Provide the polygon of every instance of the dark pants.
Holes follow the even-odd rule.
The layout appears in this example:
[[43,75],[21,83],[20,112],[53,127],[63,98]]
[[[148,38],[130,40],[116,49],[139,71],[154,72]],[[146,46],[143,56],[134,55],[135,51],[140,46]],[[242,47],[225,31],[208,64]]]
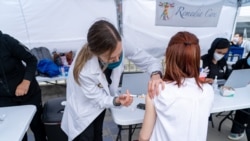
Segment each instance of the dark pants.
[[[39,91],[35,94],[34,94],[27,99],[22,99],[22,97],[17,97],[19,98],[13,97],[0,97],[0,107],[11,106],[28,105],[35,105],[37,109],[37,110],[31,122],[30,127],[34,134],[35,140],[36,141],[46,141],[46,137],[44,125],[42,122],[41,118],[42,110],[41,94],[41,90],[39,88]],[[27,135],[26,133],[22,141],[27,141]],[[15,134],[14,132],[13,135]]]
[[105,115],[106,110],[104,110],[88,127],[79,135],[72,141],[102,141],[102,137],[103,123]]
[[[246,128],[246,134],[249,141],[250,139],[250,115],[249,115],[250,113],[250,109],[244,109],[243,111],[241,110],[237,110],[235,115],[233,125],[231,131],[231,133],[243,133]],[[248,124],[247,125],[245,128],[244,124]],[[247,113],[245,113],[246,111]],[[247,114],[248,112],[249,114]]]

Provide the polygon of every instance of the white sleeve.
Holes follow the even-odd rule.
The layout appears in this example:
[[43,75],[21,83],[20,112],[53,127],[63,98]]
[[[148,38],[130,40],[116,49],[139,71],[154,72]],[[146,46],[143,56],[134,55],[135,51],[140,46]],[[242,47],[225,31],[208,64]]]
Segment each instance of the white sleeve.
[[250,41],[246,40],[246,44],[245,48],[247,53],[250,52]]
[[125,56],[128,60],[132,62],[141,69],[141,70],[146,71],[151,74],[154,71],[162,71],[162,60],[154,57],[148,53],[144,50],[140,49],[142,48],[137,48],[136,46],[132,45],[125,41],[125,44],[124,42],[123,47],[125,52]]

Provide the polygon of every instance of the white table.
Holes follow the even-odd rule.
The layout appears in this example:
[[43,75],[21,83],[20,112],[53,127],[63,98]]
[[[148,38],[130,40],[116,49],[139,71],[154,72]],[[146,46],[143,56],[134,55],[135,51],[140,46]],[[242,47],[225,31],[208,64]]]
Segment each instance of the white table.
[[58,81],[66,80],[67,78],[67,76],[62,76],[50,77],[40,76],[36,76],[36,80],[39,82],[45,82]]
[[[134,101],[132,105],[128,107],[116,108],[111,108],[111,114],[114,121],[118,126],[119,128],[117,139],[117,141],[120,136],[121,129],[122,130],[123,130],[121,126],[129,126],[129,141],[131,141],[132,135],[133,134],[132,129],[132,125],[140,124],[143,122],[144,114],[144,110],[137,109],[136,106],[139,103],[145,103],[145,99],[143,98],[134,98]],[[236,89],[236,94],[232,97],[224,97],[222,96],[218,93],[215,94],[214,103],[212,108],[211,113],[216,113],[220,112],[237,110],[241,109],[250,108],[250,85],[249,87],[239,88]],[[220,127],[223,121],[220,124],[219,129],[220,131]]]
[[0,141],[21,141],[29,127],[30,123],[31,122],[36,111],[36,107],[32,105],[25,105],[23,106],[16,106],[4,107],[0,107],[0,116],[4,114],[5,115],[5,119],[4,117],[3,121],[0,121]]
[[233,97],[223,97],[219,94],[215,94],[214,102],[213,107],[211,113],[216,113],[221,112],[230,111],[220,122],[218,128],[219,132],[221,129],[222,123],[227,119],[233,119],[229,118],[233,113],[236,109],[237,110],[243,109],[250,108],[250,87],[248,86],[249,87],[239,88],[235,89],[236,93]]
[[66,84],[67,76],[60,76],[52,77],[40,76],[36,76],[36,80],[38,81],[39,85],[41,85],[45,83],[46,84],[58,85],[59,86],[66,87],[65,84]]
[[245,87],[243,88],[239,88],[235,89],[236,93],[233,97],[224,97],[219,94],[215,94],[214,102],[213,107],[211,113],[216,113],[225,111],[229,111],[241,109],[250,108],[250,87]]
[[[145,103],[145,98],[135,98],[134,97],[133,102],[129,107],[124,107],[124,106],[117,108],[111,108],[112,114],[113,119],[115,123],[119,123],[119,125],[126,125],[137,124],[142,123],[144,115],[144,110],[143,110],[136,108],[137,104],[141,103]],[[134,120],[131,120],[132,119]]]
[[[118,132],[117,139],[116,139],[117,141],[120,137],[121,139],[121,130],[124,130],[129,129],[129,133],[128,137],[129,141],[131,141],[133,133],[132,125],[136,126],[133,128],[135,129],[137,124],[141,124],[143,122],[144,116],[145,111],[137,108],[137,104],[141,103],[145,103],[145,98],[135,98],[134,97],[133,102],[129,107],[122,107],[124,106],[117,108],[111,108],[111,115],[114,121],[118,126],[119,130]],[[129,126],[128,128],[124,128],[123,126]]]

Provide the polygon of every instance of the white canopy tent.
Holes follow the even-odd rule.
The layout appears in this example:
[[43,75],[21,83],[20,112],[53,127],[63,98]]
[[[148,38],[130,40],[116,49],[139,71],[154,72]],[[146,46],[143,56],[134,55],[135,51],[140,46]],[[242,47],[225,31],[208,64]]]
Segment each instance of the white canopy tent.
[[[30,0],[21,1],[23,0],[0,0],[0,29],[3,33],[7,33],[21,41],[30,48],[41,46],[47,46],[52,52],[55,48],[59,51],[78,50],[86,41],[86,36],[89,26],[95,21],[102,18],[107,19],[118,27],[116,0],[52,0],[48,1]],[[160,26],[155,26],[155,0],[122,0],[123,7],[122,23],[121,27],[123,32],[125,46],[130,45],[136,47],[140,47],[157,57],[162,57],[169,40],[176,32],[185,30],[194,33],[199,37],[203,55],[206,52],[214,38],[219,37],[224,37],[230,39],[233,32],[235,22],[235,18],[238,9],[236,0],[225,0],[221,12],[218,23],[216,27],[182,27]],[[192,4],[204,3],[204,0],[178,0]],[[250,0],[242,0],[242,4],[246,5],[250,3]],[[213,0],[209,2],[218,1],[219,0]]]
[[116,4],[114,0],[49,0],[45,1],[41,0],[24,0],[26,1],[18,0],[0,0],[0,30],[4,33],[6,33],[16,38],[22,42],[30,48],[42,46],[48,47],[52,52],[55,48],[59,51],[63,51],[76,50],[82,46],[86,41],[86,37],[88,29],[93,22],[99,19],[106,19],[113,23],[118,28],[117,19]]
[[[156,0],[123,0],[123,30],[124,38],[128,41],[132,41],[129,43],[139,47],[144,48],[150,53],[157,57],[162,57],[165,52],[165,49],[170,39],[173,35],[179,31],[188,31],[196,34],[200,41],[201,49],[201,54],[205,54],[210,47],[211,43],[215,38],[220,37],[226,38],[230,40],[233,32],[235,22],[238,9],[238,4],[236,0],[225,0],[221,11],[218,23],[216,27],[182,27],[160,26],[156,26],[155,22]],[[191,5],[203,5],[207,1],[199,0],[178,0],[180,1],[189,3]],[[171,0],[167,1],[171,3]],[[208,2],[213,2],[212,0]]]

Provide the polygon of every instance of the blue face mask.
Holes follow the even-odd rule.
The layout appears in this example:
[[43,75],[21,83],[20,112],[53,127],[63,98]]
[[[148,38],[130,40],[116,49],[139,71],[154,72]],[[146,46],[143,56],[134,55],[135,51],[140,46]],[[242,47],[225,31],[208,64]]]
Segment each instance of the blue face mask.
[[121,64],[123,56],[123,53],[121,53],[119,60],[119,61],[111,63],[108,64],[107,68],[112,69],[116,68],[117,67]]
[[247,59],[247,63],[250,67],[250,57],[248,57]]

